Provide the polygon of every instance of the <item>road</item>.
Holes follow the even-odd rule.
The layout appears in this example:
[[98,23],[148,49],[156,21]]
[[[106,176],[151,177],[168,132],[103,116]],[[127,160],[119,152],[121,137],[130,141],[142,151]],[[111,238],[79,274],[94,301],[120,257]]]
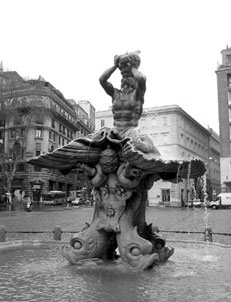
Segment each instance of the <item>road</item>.
[[[42,207],[34,207],[32,212],[27,213],[24,208],[12,211],[0,210],[0,225],[6,226],[7,234],[7,240],[20,239],[53,239],[52,231],[56,226],[60,227],[64,232],[62,236],[62,240],[69,240],[71,235],[69,232],[79,231],[85,226],[85,222],[90,223],[93,215],[94,207],[71,207],[71,208],[56,206],[54,207],[44,206]],[[193,234],[188,232],[203,232],[207,226],[213,230],[213,241],[225,244],[231,244],[231,236],[225,236],[217,235],[214,233],[228,233],[231,235],[231,209],[221,210],[216,210],[200,208],[165,208],[147,207],[146,218],[147,223],[152,223],[158,227],[163,235],[168,239],[182,239],[203,240],[204,235],[199,233]],[[20,233],[20,231],[29,232],[34,232],[43,231],[46,233]],[[181,231],[186,233],[176,233]]]

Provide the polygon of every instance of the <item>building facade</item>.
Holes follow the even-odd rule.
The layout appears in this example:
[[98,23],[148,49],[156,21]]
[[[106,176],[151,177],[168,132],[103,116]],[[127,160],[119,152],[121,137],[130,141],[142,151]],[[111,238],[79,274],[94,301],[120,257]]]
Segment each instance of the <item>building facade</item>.
[[94,131],[95,127],[95,109],[92,105],[88,100],[78,100],[78,105],[82,108],[84,109],[87,114],[87,119],[84,119],[85,124],[89,126],[88,127]]
[[[17,197],[29,196],[35,201],[39,201],[43,193],[53,190],[58,190],[65,191],[74,190],[85,185],[84,180],[81,174],[71,173],[67,175],[62,175],[55,167],[50,169],[33,166],[27,163],[31,158],[55,149],[59,147],[67,144],[77,137],[86,135],[94,131],[93,117],[89,118],[88,113],[79,104],[74,101],[66,100],[62,93],[41,77],[37,80],[25,80],[15,72],[8,72],[0,71],[0,83],[1,97],[0,102],[2,118],[1,117],[0,132],[1,166],[0,175],[0,191],[4,192],[4,176],[3,169],[16,169],[12,185],[12,191]],[[17,157],[17,164],[14,150],[17,145],[20,153]],[[16,164],[14,168],[14,161]]]
[[[206,180],[207,186],[206,190],[212,200],[212,192],[220,193],[219,142],[219,136],[210,129],[206,129],[202,126],[182,109],[176,105],[169,105],[144,109],[137,130],[142,134],[148,135],[160,152],[163,160],[180,160],[201,159],[207,166]],[[178,207],[183,206],[190,199],[194,184],[189,180],[185,180],[177,184],[169,182],[157,181],[148,193],[149,205],[158,206],[156,205],[174,206]],[[100,129],[102,126],[109,127],[113,127],[113,119],[111,110],[101,111],[96,113],[96,129]]]
[[221,186],[222,192],[231,192],[231,48],[227,47],[221,51],[222,57],[222,64],[216,69],[217,79],[218,101],[219,121],[220,143],[220,156],[221,178]]

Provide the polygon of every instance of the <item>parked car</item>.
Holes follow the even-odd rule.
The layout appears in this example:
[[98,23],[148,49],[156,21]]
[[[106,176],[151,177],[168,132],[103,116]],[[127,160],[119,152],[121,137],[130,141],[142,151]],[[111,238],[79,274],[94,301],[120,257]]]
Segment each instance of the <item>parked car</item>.
[[77,197],[71,201],[71,203],[73,206],[80,205],[81,204],[81,200],[80,197]]
[[197,207],[198,208],[203,206],[203,202],[200,201],[200,199],[196,199],[192,200],[189,200],[186,204],[187,207]]
[[87,205],[91,202],[90,201],[84,198],[80,197],[76,197],[72,202],[72,205],[76,206],[77,205]]

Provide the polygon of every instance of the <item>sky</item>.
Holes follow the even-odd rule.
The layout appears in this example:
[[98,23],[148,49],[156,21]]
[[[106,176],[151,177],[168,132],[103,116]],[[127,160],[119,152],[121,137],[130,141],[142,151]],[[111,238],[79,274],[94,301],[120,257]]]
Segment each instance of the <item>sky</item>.
[[[97,111],[108,109],[111,104],[111,99],[104,91],[99,83],[99,77],[105,70],[113,65],[114,56],[133,51],[140,50],[141,63],[140,70],[147,78],[147,90],[145,96],[145,108],[174,104],[178,105],[207,129],[207,125],[219,134],[216,68],[221,62],[221,50],[231,45],[230,22],[231,0],[223,0],[100,0],[0,0],[0,26],[1,30],[0,43],[0,60],[3,64],[4,70],[16,71],[24,78],[35,79],[41,76],[62,92],[65,98],[77,100],[89,100]],[[111,83],[116,87],[120,87],[120,73],[117,69],[110,79]]]

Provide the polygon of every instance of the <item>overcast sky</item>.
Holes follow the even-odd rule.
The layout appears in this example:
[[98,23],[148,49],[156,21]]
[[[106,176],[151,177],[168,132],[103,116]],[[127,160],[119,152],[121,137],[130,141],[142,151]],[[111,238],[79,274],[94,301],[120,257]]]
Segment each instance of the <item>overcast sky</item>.
[[[147,90],[145,96],[145,107],[177,104],[195,119],[205,127],[209,126],[219,132],[218,117],[216,70],[217,64],[221,62],[221,50],[231,45],[230,22],[231,0],[225,0],[114,0],[0,0],[0,22],[1,34],[0,59],[3,63],[4,70],[16,70],[22,77],[36,78],[40,75],[63,93],[66,98],[89,100],[97,110],[107,110],[111,104],[111,99],[103,90],[100,85],[98,79],[104,70],[112,66],[114,55],[137,50],[141,50],[141,62],[140,71],[147,76]],[[120,74],[117,70],[110,80],[116,87],[120,88]]]

